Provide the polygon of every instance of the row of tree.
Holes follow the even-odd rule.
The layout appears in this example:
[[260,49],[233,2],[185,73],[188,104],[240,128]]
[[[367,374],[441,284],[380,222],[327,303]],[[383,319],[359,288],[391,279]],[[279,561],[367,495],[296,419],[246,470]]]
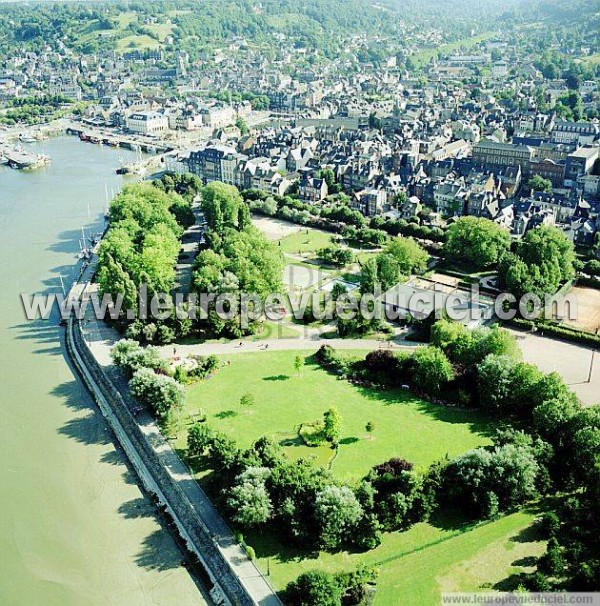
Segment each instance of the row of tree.
[[561,285],[573,279],[578,267],[574,245],[559,228],[548,226],[542,226],[528,230],[521,240],[511,245],[511,238],[509,232],[497,224],[484,218],[462,217],[449,227],[443,250],[444,256],[451,261],[479,270],[498,268],[499,287],[504,288],[518,299],[527,293],[532,293],[543,298],[547,294],[555,294]]
[[[259,296],[264,300],[269,294],[282,292],[283,259],[278,249],[258,230],[252,226],[249,206],[242,198],[235,187],[219,182],[212,182],[202,189],[202,208],[208,227],[205,237],[205,248],[198,255],[195,262],[192,281],[194,291],[200,294],[212,293],[216,295],[245,293]],[[216,317],[213,309],[204,324],[205,328],[216,334],[225,333],[238,338],[242,333],[238,318],[225,322]]]
[[150,296],[157,293],[170,293],[175,281],[175,266],[180,247],[180,240],[183,230],[176,217],[176,208],[184,206],[186,201],[175,193],[167,193],[150,184],[137,184],[126,187],[112,202],[110,208],[110,229],[99,247],[97,279],[101,293],[123,296],[125,309],[138,310],[137,288],[146,284]]

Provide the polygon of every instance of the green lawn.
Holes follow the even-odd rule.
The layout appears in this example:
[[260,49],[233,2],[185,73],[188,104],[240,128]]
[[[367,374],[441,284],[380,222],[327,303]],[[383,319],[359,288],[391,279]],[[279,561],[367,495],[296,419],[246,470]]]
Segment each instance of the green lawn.
[[[211,380],[189,386],[186,416],[202,408],[210,426],[231,435],[244,447],[262,435],[271,435],[278,439],[290,457],[308,457],[321,466],[331,464],[333,452],[329,447],[308,448],[297,439],[296,429],[300,423],[319,419],[328,407],[337,406],[342,418],[342,445],[330,468],[339,479],[352,481],[364,476],[370,467],[393,456],[403,457],[422,468],[447,454],[451,457],[488,442],[493,423],[481,414],[448,409],[422,401],[409,392],[400,390],[380,392],[357,387],[326,372],[313,363],[307,352],[288,351],[239,354],[224,358],[227,362]],[[268,572],[276,589],[282,589],[302,572],[316,568],[335,572],[351,570],[360,564],[376,566],[380,572],[374,606],[438,606],[440,591],[469,591],[493,587],[497,589],[515,588],[505,579],[531,565],[533,556],[541,555],[545,547],[527,530],[538,512],[533,509],[512,514],[488,523],[470,525],[459,519],[438,519],[418,524],[404,532],[387,533],[378,549],[367,552],[306,553],[281,542],[268,528],[244,533],[246,542],[256,550],[258,567]],[[244,409],[238,402],[246,392],[254,395],[255,404]],[[306,356],[306,364],[299,374],[293,369],[296,355]],[[347,357],[365,356],[365,351],[344,351]],[[375,422],[375,431],[370,436],[365,429],[367,421]],[[186,440],[183,430],[176,444],[183,448]]]
[[123,51],[138,49],[143,50],[148,49],[153,50],[159,47],[160,43],[155,39],[145,34],[143,35],[133,35],[124,37],[118,40],[116,46],[116,50]]
[[537,508],[531,508],[492,521],[474,525],[461,525],[460,521],[444,520],[418,524],[406,531],[386,534],[381,545],[377,549],[364,553],[341,552],[333,554],[323,552],[311,555],[302,554],[279,542],[267,532],[245,533],[245,539],[256,551],[258,564],[264,572],[269,571],[271,580],[276,588],[281,589],[303,572],[314,569],[336,572],[352,570],[361,564],[377,567],[380,572],[373,606],[439,606],[442,591],[480,591],[494,589],[503,591],[516,589],[513,575],[526,571],[532,572],[533,558],[541,555],[545,549],[545,543],[538,540],[531,526],[538,513]]
[[297,254],[315,253],[319,249],[329,245],[332,241],[332,233],[310,228],[303,228],[300,232],[293,233],[285,237],[280,240],[280,249],[282,253]]
[[148,25],[145,27],[153,33],[153,34],[157,35],[162,43],[165,39],[165,38],[173,33],[174,28],[173,24],[165,23],[155,24]]
[[[306,447],[296,435],[300,423],[321,419],[328,407],[337,406],[342,418],[342,437],[339,453],[331,465],[332,472],[340,479],[357,480],[367,473],[372,466],[394,456],[404,458],[423,468],[447,454],[451,457],[488,442],[491,425],[484,415],[450,409],[420,400],[409,391],[397,390],[381,392],[357,387],[326,372],[309,359],[299,374],[293,369],[296,354],[306,358],[310,352],[285,351],[235,355],[229,357],[230,365],[225,366],[210,380],[189,387],[186,413],[190,414],[200,408],[206,413],[210,426],[231,435],[242,446],[247,447],[260,436],[267,434],[281,442],[289,456],[293,458],[306,457],[326,466],[335,454],[328,446],[314,448]],[[239,407],[240,398],[247,393],[253,393],[256,403],[250,408]],[[370,435],[365,427],[370,420],[376,427]],[[183,447],[183,435],[179,441]]]

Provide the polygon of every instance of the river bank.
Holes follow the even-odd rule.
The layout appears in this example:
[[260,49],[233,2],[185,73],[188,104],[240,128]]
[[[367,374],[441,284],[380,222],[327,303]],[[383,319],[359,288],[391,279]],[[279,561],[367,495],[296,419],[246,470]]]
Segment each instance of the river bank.
[[0,477],[4,496],[0,519],[0,554],[3,570],[0,580],[0,603],[18,606],[36,604],[63,606],[143,606],[168,603],[188,605],[205,603],[190,575],[181,564],[183,556],[140,488],[112,434],[84,386],[64,359],[64,344],[57,316],[47,321],[26,321],[19,294],[59,292],[61,274],[66,285],[72,282],[82,225],[91,234],[101,230],[107,189],[117,191],[125,181],[115,173],[121,155],[131,159],[135,155],[101,146],[85,146],[74,138],[58,137],[31,146],[52,155],[54,163],[35,172],[14,171],[0,166],[0,276],[5,287],[0,294],[3,313],[0,324],[3,363],[1,367],[3,421],[0,427]]

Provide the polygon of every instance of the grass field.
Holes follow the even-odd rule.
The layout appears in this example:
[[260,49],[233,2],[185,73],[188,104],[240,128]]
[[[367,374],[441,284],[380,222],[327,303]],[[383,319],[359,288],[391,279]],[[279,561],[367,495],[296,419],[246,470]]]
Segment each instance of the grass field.
[[173,33],[174,28],[173,24],[167,23],[162,24],[154,24],[148,25],[145,27],[153,33],[153,34],[157,35],[162,43],[165,39],[165,38]]
[[[231,364],[223,367],[211,380],[193,385],[189,388],[186,414],[192,414],[200,407],[207,416],[210,426],[231,435],[241,445],[247,447],[261,435],[271,435],[281,443],[291,458],[305,457],[327,466],[335,452],[328,447],[312,448],[304,445],[296,434],[300,423],[321,419],[328,407],[337,406],[342,418],[342,438],[338,454],[331,466],[332,471],[339,479],[358,480],[374,465],[395,456],[404,458],[423,468],[447,454],[451,457],[470,449],[489,442],[488,436],[492,428],[486,417],[479,414],[450,409],[424,402],[408,391],[394,390],[381,392],[357,387],[324,371],[309,358],[300,373],[295,373],[294,364],[295,355],[307,356],[307,352],[284,351],[255,354],[238,354],[229,358]],[[249,392],[255,397],[254,407],[240,408],[240,397]],[[367,433],[365,427],[370,420],[375,426],[373,433]]]
[[[452,410],[422,401],[409,392],[400,390],[376,391],[357,387],[324,371],[304,352],[286,351],[228,356],[227,362],[211,380],[189,386],[185,415],[192,415],[200,409],[206,414],[208,425],[232,436],[241,446],[248,446],[261,435],[273,435],[291,458],[305,457],[320,465],[329,466],[336,477],[351,482],[363,477],[373,465],[394,456],[403,457],[421,468],[446,455],[453,456],[489,442],[493,424],[484,416],[476,413]],[[244,533],[246,542],[256,550],[258,567],[267,572],[276,589],[282,589],[302,572],[316,568],[333,572],[348,571],[361,564],[377,567],[380,572],[374,606],[433,606],[439,604],[440,591],[468,591],[491,587],[503,590],[512,586],[505,580],[512,574],[520,572],[545,548],[528,530],[537,512],[532,510],[520,512],[480,525],[467,525],[463,519],[435,519],[428,523],[421,523],[404,532],[386,534],[379,548],[368,552],[306,553],[284,544],[268,529]],[[300,423],[319,419],[327,408],[336,405],[342,418],[342,438],[338,456],[328,446],[309,448],[298,439],[296,430]],[[252,406],[240,407],[240,397],[251,392],[255,402]],[[296,355],[305,357],[305,365],[298,374],[293,366]],[[184,448],[185,430],[177,438],[177,446]],[[370,435],[365,426],[371,420],[376,426]],[[353,357],[365,353],[348,351],[343,355]]]
[[327,232],[309,228],[303,228],[302,231],[288,235],[280,240],[280,248],[281,252],[291,254],[299,254],[314,253],[319,249],[331,244],[333,234]]
[[386,534],[382,543],[377,549],[364,553],[320,553],[307,556],[279,543],[268,533],[246,533],[245,539],[256,551],[259,568],[270,573],[270,578],[276,588],[281,589],[303,572],[314,569],[336,572],[351,570],[362,564],[377,567],[379,575],[373,606],[439,606],[442,591],[515,590],[516,586],[513,575],[523,572],[531,572],[534,559],[544,552],[546,543],[538,540],[531,526],[539,512],[537,508],[532,508],[473,526],[461,524],[460,520],[440,520],[418,524],[404,532]]
[[134,35],[128,36],[119,39],[116,44],[116,49],[119,51],[126,51],[129,49],[138,49],[143,50],[148,49],[153,50],[159,47],[160,43],[155,39],[147,35]]

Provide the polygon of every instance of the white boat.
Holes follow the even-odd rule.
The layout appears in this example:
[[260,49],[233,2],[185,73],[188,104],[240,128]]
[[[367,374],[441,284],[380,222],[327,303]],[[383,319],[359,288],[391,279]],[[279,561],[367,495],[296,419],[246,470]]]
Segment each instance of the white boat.
[[19,140],[24,143],[33,143],[37,142],[37,140],[29,134],[27,133],[21,133],[19,136]]

